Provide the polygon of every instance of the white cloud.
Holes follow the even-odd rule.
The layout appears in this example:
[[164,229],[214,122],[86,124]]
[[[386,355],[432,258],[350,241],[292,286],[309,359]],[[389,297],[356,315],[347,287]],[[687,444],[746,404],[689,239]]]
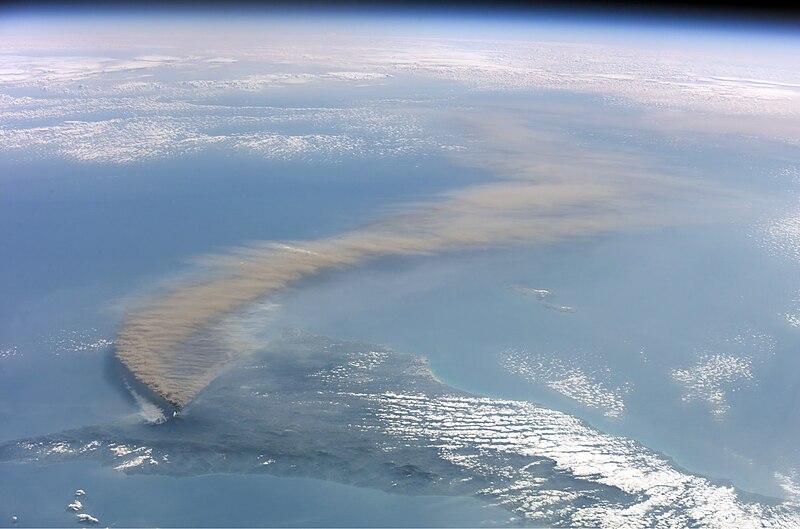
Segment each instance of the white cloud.
[[[48,157],[60,157],[82,162],[123,164],[163,158],[172,158],[204,150],[212,146],[274,159],[316,158],[337,159],[342,157],[387,156],[402,153],[431,151],[454,142],[455,138],[440,134],[438,138],[424,131],[419,116],[409,115],[391,107],[319,108],[230,107],[222,105],[201,105],[179,101],[165,102],[151,96],[120,98],[59,98],[42,100],[6,96],[0,98],[0,153],[4,151],[20,159]],[[125,91],[152,90],[151,85],[126,83],[118,88]],[[282,132],[290,127],[295,129],[299,126],[310,131],[302,134]],[[123,117],[97,119],[110,112]],[[48,125],[30,126],[43,121],[56,122]]]
[[740,383],[753,380],[752,365],[752,359],[747,357],[738,357],[726,354],[705,354],[693,366],[683,369],[675,369],[671,372],[673,379],[680,383],[684,388],[683,400],[689,402],[696,400],[701,400],[706,402],[715,416],[721,416],[727,413],[731,406],[727,403],[728,393],[737,389]]
[[581,353],[568,355],[548,354],[537,354],[517,349],[508,349],[501,354],[503,365],[507,371],[522,377],[533,383],[549,388],[576,402],[585,407],[598,410],[610,418],[620,418],[625,414],[625,398],[631,389],[629,384],[613,384],[611,370],[589,355]]
[[[717,528],[796,527],[800,520],[796,511],[789,507],[750,503],[740,498],[733,487],[715,484],[702,477],[686,473],[676,468],[664,457],[631,440],[602,433],[574,417],[529,403],[474,397],[387,393],[368,397],[374,402],[383,427],[390,435],[436,448],[442,457],[476,475],[492,480],[497,476],[503,477],[482,490],[480,494],[523,515],[529,523],[577,527],[683,528],[687,526]],[[548,479],[539,475],[537,457],[555,462],[556,469],[575,479],[575,487],[553,489]],[[592,487],[612,487],[631,496],[617,501],[602,501],[603,494]],[[500,461],[499,465],[486,465],[494,458]]]
[[28,86],[46,86],[53,84],[69,83],[99,77],[105,74],[115,73],[129,73],[133,71],[160,67],[180,61],[178,57],[156,56],[143,56],[132,59],[97,56],[40,56],[0,55],[0,84],[11,86],[19,85]]
[[697,400],[705,402],[713,415],[717,418],[722,418],[731,408],[729,401],[731,394],[744,389],[750,385],[756,383],[754,372],[756,366],[770,358],[774,352],[776,342],[770,335],[750,331],[738,335],[720,345],[726,352],[702,350],[696,352],[697,359],[693,365],[685,368],[676,368],[671,371],[671,377],[682,386],[682,401],[689,402]]

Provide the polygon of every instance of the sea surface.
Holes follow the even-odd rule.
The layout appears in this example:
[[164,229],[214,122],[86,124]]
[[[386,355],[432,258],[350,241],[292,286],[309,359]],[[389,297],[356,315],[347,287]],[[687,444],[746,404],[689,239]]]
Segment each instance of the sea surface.
[[[796,502],[779,508],[777,499],[800,500],[800,401],[800,283],[800,181],[785,152],[753,142],[743,155],[740,143],[700,145],[687,156],[686,143],[666,144],[660,136],[597,129],[572,130],[576,141],[598,146],[623,143],[682,173],[743,189],[757,197],[747,208],[726,211],[705,222],[578,237],[553,242],[375,259],[353,268],[323,272],[231,317],[231,325],[265,345],[255,357],[243,359],[204,392],[179,421],[148,425],[142,406],[123,383],[113,359],[115,332],[138,297],[193,272],[192,257],[255,240],[310,240],[378,221],[397,203],[411,203],[464,185],[491,181],[492,175],[438,155],[319,162],[259,160],[213,152],[127,165],[0,160],[0,402],[0,525],[17,516],[22,527],[75,524],[74,514],[63,511],[77,489],[85,489],[85,509],[106,525],[291,526],[439,526],[576,523],[602,516],[589,507],[616,512],[635,504],[643,490],[591,472],[559,454],[528,439],[506,452],[492,445],[492,425],[458,411],[459,402],[519,421],[529,431],[552,419],[555,439],[599,438],[595,453],[645,458],[642,467],[675,474],[702,498],[736,487],[731,505],[756,505],[769,520],[796,521]],[[317,403],[319,413],[351,405],[362,428],[351,438],[336,414],[318,431],[346,436],[324,456],[283,463],[284,451],[258,459],[259,442],[285,431],[294,410],[316,390],[338,395]],[[312,374],[347,364],[349,355],[381,351],[381,377],[350,389],[316,386],[299,399],[268,385],[298,386]],[[281,350],[309,346],[310,364],[287,370],[279,381],[247,377]],[[552,512],[514,492],[525,478],[548,490],[581,493],[552,499]],[[173,459],[174,470],[129,458],[112,447],[145,447]],[[329,441],[308,422],[289,438],[322,451]],[[460,420],[489,435],[442,440],[441,435]],[[220,425],[256,417],[261,421],[232,441]],[[359,470],[361,452],[336,452],[377,443],[387,446]],[[230,442],[247,449],[211,464],[207,453]],[[262,410],[252,393],[276,391],[279,399]],[[103,455],[74,455],[95,439],[103,443]],[[525,456],[541,463],[541,474],[523,475]],[[337,354],[317,359],[322,343],[339,347]],[[698,516],[677,505],[676,524]],[[446,443],[455,443],[444,464],[435,457]],[[254,474],[252,469],[273,458],[277,465]],[[18,439],[45,443],[22,451]],[[265,409],[288,416],[271,423]],[[619,440],[630,452],[605,450]],[[422,420],[437,431],[413,429]],[[171,440],[167,428],[185,428]],[[409,365],[426,367],[409,375]]]

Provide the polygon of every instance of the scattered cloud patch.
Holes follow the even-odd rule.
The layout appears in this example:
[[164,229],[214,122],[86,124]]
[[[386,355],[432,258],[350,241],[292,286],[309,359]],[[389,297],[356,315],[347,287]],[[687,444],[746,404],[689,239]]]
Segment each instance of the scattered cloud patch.
[[17,346],[0,346],[0,359],[8,359],[21,356],[21,354]]
[[569,355],[532,353],[522,349],[508,349],[501,354],[502,363],[506,370],[535,384],[544,386],[585,407],[599,411],[608,418],[619,418],[624,416],[626,395],[631,391],[630,383],[614,384],[612,370],[601,363],[599,359],[584,353]]
[[700,401],[705,403],[714,417],[722,418],[731,410],[729,400],[732,394],[757,383],[754,367],[770,358],[774,352],[775,342],[771,336],[761,333],[751,331],[736,336],[726,341],[720,346],[728,351],[718,351],[700,350],[696,352],[696,360],[693,365],[683,368],[676,368],[671,371],[672,379],[682,387],[682,398],[684,402]]
[[53,355],[58,355],[72,353],[101,351],[109,348],[114,344],[114,340],[103,336],[101,332],[94,328],[83,330],[75,330],[63,329],[52,335],[43,338],[42,345],[49,349]]

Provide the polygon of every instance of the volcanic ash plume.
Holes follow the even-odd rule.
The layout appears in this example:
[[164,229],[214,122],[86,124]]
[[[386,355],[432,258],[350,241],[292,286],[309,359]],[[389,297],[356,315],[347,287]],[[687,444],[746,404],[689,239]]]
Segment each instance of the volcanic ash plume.
[[[501,180],[490,184],[467,187],[439,197],[435,202],[413,205],[379,223],[326,239],[285,244],[262,242],[204,259],[216,270],[210,279],[178,285],[160,297],[155,297],[131,313],[117,336],[117,356],[139,381],[176,406],[183,407],[234,358],[248,351],[246,347],[233,347],[215,340],[211,331],[226,315],[300,280],[325,270],[356,265],[379,256],[426,254],[452,249],[525,242],[540,242],[675,222],[674,203],[702,195],[696,185],[649,173],[629,159],[604,158],[595,153],[572,153],[562,144],[546,141],[524,128],[509,136],[508,128],[517,124],[505,122],[500,136],[487,134],[486,150],[460,161],[492,168]],[[502,141],[502,148],[493,153],[492,141]]]

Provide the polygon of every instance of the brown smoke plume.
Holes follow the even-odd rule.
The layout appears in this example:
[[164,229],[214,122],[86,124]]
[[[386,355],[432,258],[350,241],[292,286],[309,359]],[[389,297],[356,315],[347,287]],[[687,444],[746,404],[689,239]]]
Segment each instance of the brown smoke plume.
[[139,381],[178,407],[188,404],[231,360],[246,351],[231,349],[208,337],[205,331],[229,313],[298,281],[325,270],[356,265],[381,256],[435,253],[452,249],[523,242],[540,242],[685,221],[686,208],[679,215],[675,204],[689,204],[712,191],[697,184],[659,174],[631,156],[582,151],[567,143],[542,135],[513,117],[486,117],[468,122],[481,140],[479,149],[463,155],[458,162],[488,168],[500,179],[493,183],[467,187],[443,195],[431,203],[412,205],[378,223],[321,240],[292,242],[288,245],[262,242],[204,259],[218,271],[206,281],[181,284],[131,312],[117,336],[117,356]]

